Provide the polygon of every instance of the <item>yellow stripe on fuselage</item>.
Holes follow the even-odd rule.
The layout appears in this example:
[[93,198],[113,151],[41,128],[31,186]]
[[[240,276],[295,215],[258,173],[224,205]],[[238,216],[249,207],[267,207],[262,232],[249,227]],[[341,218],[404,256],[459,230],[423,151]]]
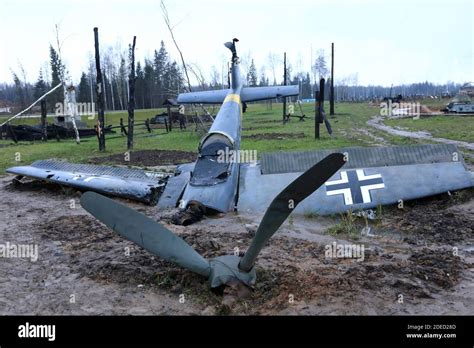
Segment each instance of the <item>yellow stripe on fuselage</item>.
[[224,103],[229,102],[235,102],[239,104],[241,103],[241,100],[240,95],[236,94],[228,94],[225,99],[224,102]]

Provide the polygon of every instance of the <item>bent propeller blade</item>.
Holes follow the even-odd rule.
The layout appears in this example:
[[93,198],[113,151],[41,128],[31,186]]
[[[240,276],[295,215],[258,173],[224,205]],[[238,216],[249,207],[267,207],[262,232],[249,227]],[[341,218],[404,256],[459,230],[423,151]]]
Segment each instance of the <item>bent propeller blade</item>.
[[339,153],[334,153],[329,155],[302,174],[276,196],[265,213],[263,218],[249,248],[240,262],[239,268],[244,271],[251,271],[256,258],[265,244],[278,229],[291,213],[298,204],[314,192],[341,168],[345,163],[343,154]]
[[210,275],[210,264],[188,244],[181,238],[176,235],[165,227],[142,214],[128,207],[113,200],[93,192],[85,192],[81,198],[81,206],[99,220],[119,234],[165,260],[175,263],[191,271],[207,277]]

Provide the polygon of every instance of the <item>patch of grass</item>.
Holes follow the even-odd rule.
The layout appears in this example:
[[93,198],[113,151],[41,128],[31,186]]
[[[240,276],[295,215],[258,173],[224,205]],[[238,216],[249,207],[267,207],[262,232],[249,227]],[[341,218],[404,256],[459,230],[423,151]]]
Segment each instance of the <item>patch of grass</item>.
[[[275,139],[242,138],[241,145],[242,150],[256,150],[259,158],[263,152],[280,151],[306,151],[355,146],[371,146],[378,142],[371,137],[356,129],[367,129],[367,120],[379,113],[379,108],[365,103],[336,103],[336,117],[328,117],[334,132],[330,137],[323,123],[320,129],[320,140],[314,139],[314,119],[302,121],[294,118],[284,125],[282,121],[282,103],[267,104],[263,103],[250,103],[241,123],[243,126],[242,135],[277,133],[288,134],[304,133],[304,137],[296,138],[291,136]],[[0,140],[0,173],[10,166],[25,165],[39,159],[60,158],[73,162],[86,162],[91,158],[126,153],[126,137],[121,135],[117,128],[118,133],[106,136],[106,152],[99,152],[96,137],[84,138],[78,146],[73,139],[43,142],[22,142],[15,145],[12,141]],[[195,132],[194,124],[189,124],[187,130],[182,131],[174,127],[172,132],[167,133],[162,129],[156,129],[150,134],[141,126],[137,125],[134,150],[156,149],[161,150],[178,150],[196,152],[204,132]],[[443,134],[438,136],[450,136],[454,139],[474,141],[474,118],[450,118],[441,116],[417,121],[409,120],[398,120],[392,122],[422,122],[414,125],[430,124],[434,127],[450,134]],[[370,128],[372,134],[386,139],[387,143],[398,145],[416,144],[422,141],[389,135]],[[136,122],[139,123],[165,109],[152,109],[150,110],[136,110]],[[119,125],[119,118],[127,118],[126,111],[106,113],[107,124]],[[314,104],[305,102],[302,106],[304,115],[314,118]],[[92,127],[96,120],[89,120],[85,117],[83,118]],[[295,114],[300,115],[300,108],[295,104]],[[24,119],[30,122],[38,123],[40,119]],[[329,104],[324,106],[329,111]]]
[[315,219],[319,218],[319,215],[317,213],[313,212],[308,212],[304,214],[304,217],[308,219]]
[[425,117],[420,119],[404,118],[406,119],[388,120],[384,121],[385,124],[392,127],[401,127],[406,128],[411,131],[428,131],[432,136],[455,140],[470,142],[474,142],[474,117],[442,116]]
[[[347,236],[353,239],[358,239],[361,231],[364,226],[360,223],[359,218],[352,214],[352,211],[347,211],[349,212],[340,214],[340,220],[338,223],[331,226],[325,231],[331,235],[336,236],[340,235]],[[368,222],[366,221],[365,225],[367,226]]]

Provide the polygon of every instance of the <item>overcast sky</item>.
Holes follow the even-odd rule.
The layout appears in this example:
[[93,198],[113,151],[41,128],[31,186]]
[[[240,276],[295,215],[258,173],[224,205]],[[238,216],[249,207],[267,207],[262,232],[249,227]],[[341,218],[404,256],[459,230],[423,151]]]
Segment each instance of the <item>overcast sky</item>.
[[[317,51],[324,49],[329,61],[331,41],[335,43],[335,67],[336,81],[346,76],[357,74],[359,85],[378,84],[389,86],[393,84],[429,81],[437,83],[474,81],[474,0],[468,0],[400,0],[382,1],[362,0],[356,1],[308,0],[166,0],[170,17],[175,26],[175,35],[187,61],[198,64],[208,75],[213,64],[220,73],[229,53],[222,43],[236,37],[240,39],[238,47],[240,57],[254,57],[258,71],[262,65],[267,65],[269,51],[282,56],[285,50],[294,72],[302,70],[308,71]],[[74,80],[78,80],[82,71],[86,70],[88,58],[93,51],[93,27],[98,25],[101,48],[120,45],[125,50],[133,35],[137,35],[137,59],[152,55],[162,39],[172,57],[178,60],[178,55],[163,21],[158,0],[0,0],[0,81],[12,82],[11,70],[18,71],[19,62],[25,67],[28,81],[36,81],[40,69],[49,59],[49,43],[55,44],[54,24],[59,22],[63,59]],[[272,77],[270,69],[266,73]]]

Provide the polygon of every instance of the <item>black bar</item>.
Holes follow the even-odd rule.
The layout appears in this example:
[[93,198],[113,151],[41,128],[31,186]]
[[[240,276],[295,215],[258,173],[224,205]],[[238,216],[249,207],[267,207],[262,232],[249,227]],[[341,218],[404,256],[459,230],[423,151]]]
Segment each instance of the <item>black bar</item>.
[[[83,344],[87,343],[106,344],[175,344],[179,343],[206,344],[238,343],[242,342],[258,344],[309,344],[313,347],[323,343],[330,344],[403,344],[410,343],[416,346],[431,346],[442,345],[452,347],[460,345],[472,346],[473,338],[473,316],[346,316],[342,317],[330,316],[185,316],[170,317],[160,316],[124,316],[118,317],[102,316],[98,317],[34,316],[21,316],[9,317],[1,316],[0,321],[1,332],[0,343],[2,348],[12,345],[67,344]],[[18,337],[20,325],[36,325],[55,325],[55,342],[49,342],[47,338],[22,338]],[[453,334],[457,336],[448,338],[409,337],[406,335],[419,334],[424,335],[432,333]],[[451,329],[433,329],[440,325],[451,327]]]

